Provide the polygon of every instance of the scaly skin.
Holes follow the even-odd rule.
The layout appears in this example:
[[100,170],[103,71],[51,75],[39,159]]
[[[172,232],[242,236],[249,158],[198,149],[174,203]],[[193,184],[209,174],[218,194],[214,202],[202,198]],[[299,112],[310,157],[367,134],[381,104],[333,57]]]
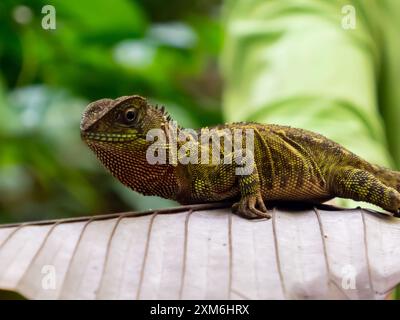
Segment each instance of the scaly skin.
[[[145,195],[155,195],[174,200],[184,204],[230,200],[239,200],[232,208],[241,215],[248,218],[270,218],[264,201],[275,200],[289,200],[320,202],[339,197],[369,202],[379,206],[396,216],[400,215],[400,173],[369,163],[332,141],[318,134],[304,130],[283,126],[252,123],[235,123],[215,127],[222,135],[223,129],[252,129],[254,133],[254,165],[252,174],[240,176],[235,174],[236,164],[180,164],[149,164],[146,158],[146,150],[152,142],[146,141],[146,134],[151,129],[171,130],[169,118],[164,110],[150,105],[145,99],[139,96],[124,96],[115,100],[103,99],[89,104],[82,118],[81,127],[81,136],[109,171],[125,185]],[[170,146],[168,141],[165,147],[167,151]]]

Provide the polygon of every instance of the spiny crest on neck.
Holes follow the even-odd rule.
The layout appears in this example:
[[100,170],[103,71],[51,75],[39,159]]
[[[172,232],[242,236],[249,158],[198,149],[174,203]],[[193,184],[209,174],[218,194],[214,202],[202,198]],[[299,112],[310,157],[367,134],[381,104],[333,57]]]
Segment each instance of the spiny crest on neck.
[[166,122],[169,122],[174,121],[171,115],[169,114],[164,105],[160,106],[157,104],[151,107],[158,111],[160,112],[160,113],[164,118]]
[[167,121],[171,121],[172,118],[171,117],[168,113],[165,108],[165,106],[160,106],[157,104],[153,106],[154,109],[160,111],[163,116],[164,116]]

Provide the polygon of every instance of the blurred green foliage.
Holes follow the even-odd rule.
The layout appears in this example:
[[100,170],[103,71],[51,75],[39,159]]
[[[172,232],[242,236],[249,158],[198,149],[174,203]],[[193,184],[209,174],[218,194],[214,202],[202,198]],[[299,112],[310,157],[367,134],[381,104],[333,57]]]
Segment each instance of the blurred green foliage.
[[[141,94],[160,104],[164,104],[176,120],[189,128],[221,122],[220,101],[221,82],[218,75],[217,62],[222,40],[218,1],[197,0],[189,1],[139,1],[117,0],[87,1],[67,0],[50,1],[32,0],[26,2],[1,0],[0,8],[0,222],[21,221],[161,207],[174,204],[155,198],[143,198],[119,184],[101,166],[85,145],[80,141],[79,124],[82,111],[88,102],[101,98],[133,94]],[[49,4],[56,8],[56,30],[42,29],[42,7]]]

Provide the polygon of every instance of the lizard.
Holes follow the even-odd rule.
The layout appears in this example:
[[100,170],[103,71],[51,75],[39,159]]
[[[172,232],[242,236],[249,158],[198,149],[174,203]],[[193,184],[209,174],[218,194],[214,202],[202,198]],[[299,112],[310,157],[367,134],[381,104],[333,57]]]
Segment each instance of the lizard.
[[[218,163],[214,164],[169,162],[163,163],[149,163],[146,153],[152,142],[147,138],[147,134],[154,129],[168,134],[171,129],[171,118],[163,107],[150,104],[146,99],[138,95],[93,101],[87,106],[82,116],[80,127],[82,139],[96,155],[104,166],[123,184],[144,195],[153,195],[177,201],[181,204],[227,201],[233,202],[232,211],[248,219],[270,218],[271,214],[265,205],[271,200],[290,201],[301,201],[321,203],[336,197],[345,198],[372,203],[387,211],[388,215],[400,217],[400,173],[368,162],[337,143],[317,133],[282,125],[242,122],[220,125],[213,127],[218,132],[235,129],[250,130],[253,134],[253,161],[251,173],[246,175],[237,175],[233,164]],[[172,141],[168,140],[163,144],[166,150],[171,148]],[[182,127],[177,127],[178,134],[183,131]]]

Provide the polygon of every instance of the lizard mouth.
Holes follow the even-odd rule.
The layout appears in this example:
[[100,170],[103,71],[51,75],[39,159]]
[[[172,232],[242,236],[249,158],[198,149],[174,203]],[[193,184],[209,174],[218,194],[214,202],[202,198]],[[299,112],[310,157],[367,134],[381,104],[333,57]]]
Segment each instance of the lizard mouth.
[[109,142],[113,143],[114,142],[122,142],[131,141],[136,139],[140,136],[137,133],[133,134],[125,134],[113,133],[91,132],[81,132],[81,136],[83,140]]

